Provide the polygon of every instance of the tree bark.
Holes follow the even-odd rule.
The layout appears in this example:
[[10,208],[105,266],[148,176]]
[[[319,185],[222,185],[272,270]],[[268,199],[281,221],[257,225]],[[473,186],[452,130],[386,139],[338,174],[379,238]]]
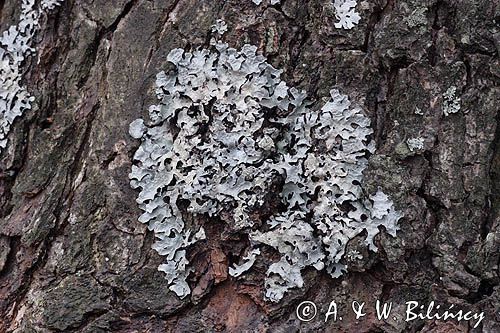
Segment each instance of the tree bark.
[[[26,61],[25,85],[36,98],[33,108],[15,122],[7,148],[0,157],[0,332],[496,332],[500,332],[500,289],[499,285],[500,211],[499,90],[500,6],[499,0],[358,0],[361,23],[351,30],[334,28],[335,16],[328,0],[284,0],[273,6],[266,0],[259,6],[248,0],[67,0],[43,19],[34,56]],[[317,100],[327,97],[334,86],[363,108],[372,121],[377,149],[364,176],[367,190],[382,187],[403,214],[397,238],[383,233],[377,237],[379,252],[363,252],[363,259],[349,266],[349,272],[339,280],[314,270],[303,271],[305,287],[288,292],[279,304],[263,301],[264,266],[256,266],[243,278],[228,277],[227,268],[244,246],[236,235],[227,236],[227,225],[207,225],[208,240],[189,253],[194,270],[189,281],[193,293],[182,301],[170,291],[162,273],[156,269],[164,260],[151,247],[155,236],[138,221],[137,192],[130,188],[128,176],[138,141],[130,137],[127,130],[132,121],[147,114],[148,107],[155,102],[155,75],[169,66],[165,56],[175,47],[209,47],[211,25],[223,18],[229,28],[223,40],[236,49],[247,43],[257,46],[275,68],[283,69],[282,79]],[[405,303],[410,300],[484,312],[485,318],[476,329],[471,321],[405,320]],[[1,32],[15,22],[21,1],[0,0]],[[296,315],[296,306],[304,300],[314,301],[323,314],[311,322],[300,322]],[[460,112],[443,116],[443,95],[452,85],[460,98]],[[378,320],[373,310],[375,301],[392,302],[395,319]],[[324,314],[333,300],[342,305],[343,321],[324,320]],[[357,321],[349,307],[353,299],[366,303],[367,315]],[[424,148],[414,153],[407,149],[407,139],[424,138]]]

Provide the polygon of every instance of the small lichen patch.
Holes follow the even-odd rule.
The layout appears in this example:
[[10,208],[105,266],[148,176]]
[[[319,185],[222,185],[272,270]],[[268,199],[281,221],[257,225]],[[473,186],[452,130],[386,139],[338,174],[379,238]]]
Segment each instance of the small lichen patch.
[[221,36],[228,31],[228,27],[226,23],[223,19],[217,19],[215,24],[211,26],[211,31],[219,36]]
[[422,109],[418,107],[415,107],[415,111],[413,112],[417,115],[421,115],[420,116],[424,115],[424,113]]
[[[265,282],[266,298],[278,302],[290,288],[304,286],[301,271],[306,267],[325,270],[333,277],[340,277],[347,268],[341,261],[348,241],[361,233],[366,232],[365,244],[375,252],[374,238],[380,231],[378,226],[384,226],[388,233],[395,236],[400,215],[394,208],[392,201],[380,190],[373,195],[367,195],[362,187],[363,171],[368,166],[368,156],[375,151],[369,120],[360,108],[352,105],[348,97],[333,89],[325,105],[317,107],[307,100],[304,92],[289,87],[280,79],[281,71],[272,67],[254,46],[244,45],[240,51],[229,47],[219,42],[211,49],[201,49],[190,52],[180,49],[173,49],[167,58],[178,70],[169,73],[161,72],[157,75],[156,92],[160,103],[149,107],[149,120],[135,120],[130,126],[130,135],[143,141],[134,156],[134,164],[130,174],[131,186],[140,190],[137,201],[143,212],[139,219],[155,232],[157,240],[153,247],[167,260],[159,269],[165,272],[169,288],[182,298],[191,292],[186,280],[190,272],[186,251],[192,244],[206,237],[203,228],[192,224],[186,216],[230,217],[231,228],[235,231],[248,234],[251,246],[241,264],[230,268],[230,275],[238,276],[249,270],[260,254],[259,246],[269,246],[281,254],[281,259],[270,265]],[[271,192],[283,206],[265,221],[255,218]]]
[[412,138],[407,140],[407,145],[410,151],[412,152],[422,150],[424,147],[424,139],[420,137],[418,138]]
[[352,262],[353,261],[360,260],[364,259],[363,258],[362,254],[358,251],[357,250],[353,250],[349,252],[346,257],[347,257],[347,260]]
[[459,112],[461,108],[461,98],[456,96],[457,92],[457,88],[454,86],[452,86],[447,89],[447,91],[443,94],[443,98],[442,109],[445,116]]
[[20,19],[17,26],[12,26],[0,36],[0,147],[0,153],[5,149],[7,142],[7,137],[16,118],[20,116],[27,110],[31,109],[31,103],[35,100],[21,83],[22,77],[22,68],[25,58],[33,54],[35,50],[32,46],[33,39],[36,33],[39,29],[39,19],[43,12],[54,8],[64,0],[43,0],[40,5],[41,9],[35,9],[35,0],[22,0]]
[[333,5],[335,10],[335,14],[338,21],[334,24],[336,28],[351,29],[358,24],[361,18],[359,14],[356,10],[357,2],[356,0],[334,0]]
[[408,26],[410,28],[414,28],[421,25],[425,25],[427,22],[426,11],[427,13],[427,8],[423,7],[418,7],[420,8],[415,9],[409,16],[405,17],[404,21]]
[[55,8],[57,6],[61,5],[64,0],[42,0],[41,4],[41,8],[44,9],[51,10]]

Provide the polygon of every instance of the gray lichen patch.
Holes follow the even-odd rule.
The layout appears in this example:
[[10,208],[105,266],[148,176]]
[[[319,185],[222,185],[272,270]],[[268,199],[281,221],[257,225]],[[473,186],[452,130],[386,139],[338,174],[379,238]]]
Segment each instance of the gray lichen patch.
[[422,150],[424,147],[424,139],[420,137],[418,138],[412,138],[407,140],[407,142],[406,142],[408,147],[411,152]]
[[427,12],[427,8],[425,7],[419,7],[417,8],[411,12],[411,14],[404,19],[405,23],[407,24],[409,28],[414,28],[419,26],[424,25],[427,23],[427,18],[426,14]]
[[[165,273],[170,289],[183,298],[191,292],[186,280],[190,272],[186,252],[189,246],[205,238],[204,229],[187,220],[186,216],[204,215],[214,217],[230,213],[233,231],[248,234],[252,246],[240,265],[230,268],[231,275],[238,276],[247,271],[258,258],[261,247],[268,246],[281,253],[281,259],[269,266],[265,283],[267,299],[278,302],[289,289],[303,286],[301,271],[308,266],[327,271],[333,277],[340,277],[347,268],[342,262],[347,242],[361,233],[366,233],[365,244],[375,252],[374,238],[379,232],[379,226],[384,226],[388,233],[395,237],[400,215],[394,208],[391,200],[380,190],[371,196],[362,189],[363,171],[368,165],[368,156],[375,151],[369,120],[360,108],[352,105],[348,97],[332,89],[328,102],[319,108],[307,101],[305,93],[290,87],[280,79],[281,71],[272,67],[253,45],[244,45],[240,51],[219,42],[211,49],[201,49],[190,52],[180,49],[172,49],[167,59],[177,68],[169,74],[161,72],[157,75],[156,90],[159,104],[149,107],[149,120],[135,120],[130,127],[130,135],[143,141],[134,156],[135,163],[130,174],[131,186],[140,190],[137,201],[143,212],[139,219],[155,232],[157,240],[153,248],[167,260],[159,269]],[[282,208],[263,223],[254,216],[271,192],[281,200]]]
[[461,98],[456,95],[457,93],[457,88],[454,86],[450,86],[447,90],[443,95],[443,100],[442,109],[445,116],[449,116],[451,114],[457,113],[460,111],[461,107]]
[[220,36],[221,36],[228,31],[228,27],[226,23],[223,19],[217,19],[214,25],[212,25],[211,29],[212,33],[214,33]]
[[7,142],[7,138],[14,120],[21,115],[27,110],[31,109],[31,103],[35,100],[21,83],[22,77],[22,68],[25,58],[34,53],[35,49],[32,46],[33,39],[36,33],[39,29],[39,19],[43,12],[54,8],[64,0],[43,0],[40,4],[40,9],[36,9],[35,4],[35,0],[23,0],[21,6],[21,12],[18,25],[10,26],[8,30],[4,31],[0,39],[0,149],[0,153],[5,149]]
[[65,0],[42,0],[41,3],[41,7],[42,9],[51,10],[55,8],[57,6],[61,5],[61,3]]
[[333,5],[335,10],[335,14],[338,21],[334,24],[336,28],[351,29],[358,24],[361,18],[359,14],[356,10],[357,2],[356,0],[333,0]]

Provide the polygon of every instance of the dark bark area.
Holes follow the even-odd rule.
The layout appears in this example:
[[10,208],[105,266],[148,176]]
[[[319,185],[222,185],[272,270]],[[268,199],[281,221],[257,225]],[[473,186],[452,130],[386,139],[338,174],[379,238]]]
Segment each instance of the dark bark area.
[[[249,0],[68,0],[45,19],[37,47],[40,61],[28,60],[25,83],[36,98],[35,107],[15,123],[7,150],[0,157],[0,332],[293,332],[297,331],[382,332],[500,332],[499,250],[500,246],[500,163],[499,94],[500,2],[496,0],[373,0],[357,2],[363,20],[352,30],[336,30],[334,13],[324,0],[282,0],[280,5],[255,5]],[[263,301],[264,267],[257,266],[240,280],[228,276],[227,267],[243,249],[243,239],[227,234],[225,225],[210,226],[207,242],[193,248],[190,255],[195,271],[190,279],[193,295],[181,301],[169,290],[162,273],[156,270],[163,259],[151,249],[153,235],[136,220],[140,214],[128,178],[132,156],[139,143],[128,135],[128,125],[143,115],[155,100],[154,88],[155,74],[169,67],[166,56],[172,48],[208,46],[211,26],[220,17],[230,26],[223,39],[236,49],[246,43],[256,45],[276,68],[283,69],[283,79],[290,85],[306,90],[309,96],[320,101],[335,86],[366,110],[374,126],[377,151],[372,157],[364,180],[369,191],[381,186],[404,214],[398,236],[378,235],[379,253],[363,252],[363,259],[349,264],[349,274],[338,280],[311,269],[305,272],[305,288],[291,291],[278,305]],[[453,321],[377,321],[372,312],[357,324],[351,313],[338,322],[319,320],[301,324],[295,316],[295,308],[302,300],[311,300],[326,310],[331,300],[346,304],[355,299],[369,302],[392,301],[396,317],[403,318],[405,301],[435,302],[485,312],[485,319],[478,329]],[[443,93],[453,85],[461,98],[461,111],[446,117],[442,113]],[[14,23],[21,1],[0,1],[1,32]],[[417,136],[426,139],[423,151],[411,152],[404,142]],[[356,248],[357,238],[347,246]]]

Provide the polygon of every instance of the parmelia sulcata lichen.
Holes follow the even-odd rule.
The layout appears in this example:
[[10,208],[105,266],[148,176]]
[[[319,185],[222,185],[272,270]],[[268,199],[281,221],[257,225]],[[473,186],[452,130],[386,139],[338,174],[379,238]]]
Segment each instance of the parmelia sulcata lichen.
[[32,46],[32,42],[35,35],[39,28],[39,19],[43,12],[49,10],[53,9],[63,1],[61,0],[42,0],[40,4],[40,9],[35,9],[35,0],[22,0],[20,19],[17,26],[12,26],[0,36],[0,142],[0,154],[7,145],[7,137],[13,123],[16,118],[22,115],[24,111],[29,110],[34,99],[27,90],[21,83],[22,77],[22,66],[26,57],[33,54],[35,50]]
[[220,37],[225,34],[228,30],[228,27],[226,22],[222,19],[217,19],[215,25],[214,23],[211,27],[211,32],[217,36]]
[[[205,231],[186,216],[203,215],[213,218],[229,216],[232,230],[248,234],[251,245],[245,258],[239,264],[229,269],[231,275],[238,276],[248,270],[261,254],[262,247],[273,248],[281,254],[281,259],[269,266],[265,283],[267,300],[279,301],[288,289],[303,286],[301,271],[310,266],[338,277],[347,269],[341,262],[349,239],[366,232],[365,244],[373,251],[378,250],[373,241],[381,225],[395,237],[399,216],[390,199],[380,190],[373,195],[367,195],[362,189],[363,171],[367,166],[369,155],[375,151],[369,120],[358,107],[352,106],[348,98],[333,89],[328,101],[321,109],[306,100],[305,92],[289,87],[280,78],[281,71],[272,67],[254,46],[246,45],[239,51],[219,42],[212,50],[203,49],[190,52],[175,48],[166,58],[176,67],[175,73],[159,72],[156,81],[156,93],[160,104],[149,107],[149,120],[136,119],[130,126],[130,135],[143,141],[135,154],[130,178],[132,188],[141,189],[137,201],[143,212],[139,219],[155,232],[156,240],[154,247],[166,260],[158,269],[165,272],[171,290],[182,298],[191,292],[186,280],[190,271],[185,250],[192,244],[205,238]],[[272,194],[282,203],[277,213],[263,222],[254,216]]]
[[356,0],[334,0],[333,5],[335,10],[335,14],[338,21],[334,24],[336,28],[351,29],[358,24],[361,18],[359,14],[356,10],[357,2]]
[[445,116],[449,116],[451,114],[457,113],[460,111],[461,107],[461,98],[456,96],[457,92],[457,88],[454,86],[450,86],[447,90],[443,95],[443,100],[442,109]]
[[418,138],[412,138],[407,140],[406,142],[409,149],[412,152],[418,151],[423,149],[424,147],[424,139],[420,137]]

